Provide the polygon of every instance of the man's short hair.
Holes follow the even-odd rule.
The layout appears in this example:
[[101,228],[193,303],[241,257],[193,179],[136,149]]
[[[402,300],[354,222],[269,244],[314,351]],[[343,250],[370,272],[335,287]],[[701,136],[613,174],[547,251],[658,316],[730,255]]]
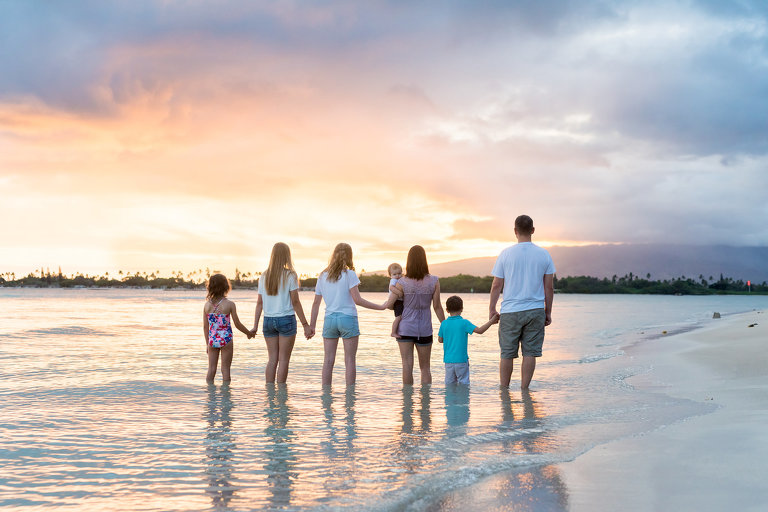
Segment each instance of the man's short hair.
[[446,309],[449,313],[458,312],[463,310],[463,300],[459,297],[454,295],[450,297],[446,300]]
[[525,235],[531,235],[534,227],[532,218],[527,215],[519,215],[515,220],[515,227],[520,234]]

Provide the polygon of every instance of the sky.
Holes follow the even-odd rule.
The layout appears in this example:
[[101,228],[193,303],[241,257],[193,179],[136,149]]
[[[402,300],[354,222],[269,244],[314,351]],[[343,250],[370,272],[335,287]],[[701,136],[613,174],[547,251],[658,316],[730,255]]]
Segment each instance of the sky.
[[425,246],[430,263],[493,255],[514,241],[513,219],[524,212],[535,219],[535,240],[547,246],[604,243],[652,243],[768,246],[768,8],[763,1],[586,1],[542,0],[534,2],[274,1],[86,1],[0,0],[0,272],[24,273],[43,267],[85,273],[214,269],[226,272],[264,270],[274,242],[289,243],[300,274],[314,275],[323,269],[336,242],[351,243],[357,269],[376,270],[404,259],[412,244]]

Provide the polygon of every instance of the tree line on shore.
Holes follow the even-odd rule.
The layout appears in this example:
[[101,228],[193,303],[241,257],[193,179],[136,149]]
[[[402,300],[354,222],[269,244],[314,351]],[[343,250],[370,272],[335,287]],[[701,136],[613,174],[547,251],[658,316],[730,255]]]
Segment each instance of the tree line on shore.
[[[692,295],[753,293],[768,294],[768,282],[752,283],[749,287],[747,282],[720,275],[718,279],[701,275],[697,278],[682,276],[672,279],[652,280],[649,273],[643,278],[630,273],[620,277],[615,275],[611,279],[586,276],[571,276],[553,279],[557,293]],[[205,283],[212,272],[208,269],[185,273],[178,271],[167,277],[160,276],[160,272],[136,272],[132,274],[119,271],[117,277],[110,276],[108,272],[103,275],[73,274],[69,276],[41,269],[18,279],[13,272],[0,273],[0,286],[13,287],[94,288],[205,289]],[[480,277],[460,274],[455,276],[439,278],[442,293],[489,293],[493,279],[491,276]],[[381,275],[361,275],[359,290],[365,292],[384,292],[388,290],[389,277]],[[231,282],[233,289],[257,289],[260,273],[244,273],[236,270]],[[316,278],[301,276],[301,288],[314,289]]]

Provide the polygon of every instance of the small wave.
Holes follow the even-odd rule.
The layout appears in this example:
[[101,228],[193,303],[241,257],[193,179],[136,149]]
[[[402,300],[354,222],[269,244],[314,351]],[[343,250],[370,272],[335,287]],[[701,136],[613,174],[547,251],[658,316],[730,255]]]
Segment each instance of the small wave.
[[10,333],[3,336],[9,338],[19,338],[23,339],[32,337],[47,336],[96,336],[100,337],[116,335],[105,331],[101,331],[81,326],[64,326],[62,327],[45,328],[24,330],[17,333]]
[[470,463],[466,462],[457,467],[434,474],[414,476],[412,483],[406,487],[386,493],[378,503],[368,503],[369,509],[384,512],[394,510],[423,510],[435,501],[435,496],[441,496],[447,492],[459,490],[470,486],[487,477],[513,471],[521,471],[531,467],[551,465],[574,459],[577,453],[548,454],[516,453],[513,457],[507,454],[489,458],[480,463]]
[[613,352],[597,354],[586,356],[576,362],[580,364],[585,364],[592,363],[624,355],[624,351],[616,351],[618,352]]
[[674,328],[667,330],[662,330],[647,334],[647,339],[651,340],[677,335],[682,334],[696,330],[703,326],[696,324],[694,325],[688,325]]

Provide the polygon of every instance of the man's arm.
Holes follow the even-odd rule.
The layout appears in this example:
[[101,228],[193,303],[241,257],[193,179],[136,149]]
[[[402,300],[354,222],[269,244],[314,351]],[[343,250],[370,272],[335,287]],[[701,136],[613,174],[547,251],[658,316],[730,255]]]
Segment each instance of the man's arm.
[[499,298],[504,286],[504,278],[494,277],[492,284],[490,295],[489,315],[489,319],[491,319],[498,314],[496,307]]
[[473,331],[474,333],[481,334],[485,333],[491,325],[498,323],[499,319],[499,314],[497,313],[491,317],[491,319],[483,325],[479,327],[475,327]]
[[545,274],[543,278],[544,287],[545,295],[545,313],[546,315],[545,326],[551,325],[552,321],[551,315],[553,303],[554,290],[553,283],[553,274]]

